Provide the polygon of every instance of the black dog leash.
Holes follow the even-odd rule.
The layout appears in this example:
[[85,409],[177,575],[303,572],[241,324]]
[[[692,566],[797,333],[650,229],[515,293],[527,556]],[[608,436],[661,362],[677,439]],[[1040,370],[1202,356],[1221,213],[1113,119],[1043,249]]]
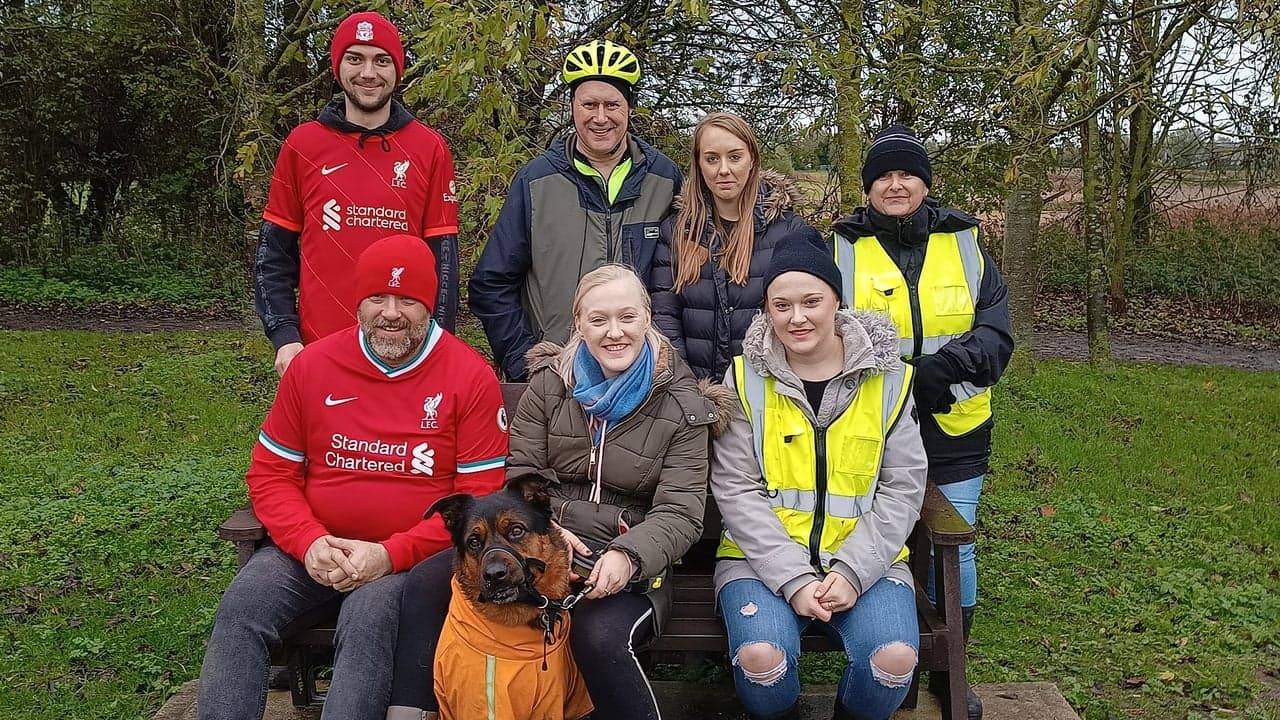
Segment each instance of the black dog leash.
[[563,613],[569,611],[587,594],[595,587],[588,581],[579,592],[571,594],[560,600],[551,599],[536,589],[536,574],[545,573],[546,563],[540,559],[524,557],[507,547],[498,545],[485,553],[497,551],[508,553],[521,566],[525,579],[521,587],[521,600],[541,610],[539,624],[543,631],[543,655],[542,668],[544,672],[548,670],[547,651],[563,621]]

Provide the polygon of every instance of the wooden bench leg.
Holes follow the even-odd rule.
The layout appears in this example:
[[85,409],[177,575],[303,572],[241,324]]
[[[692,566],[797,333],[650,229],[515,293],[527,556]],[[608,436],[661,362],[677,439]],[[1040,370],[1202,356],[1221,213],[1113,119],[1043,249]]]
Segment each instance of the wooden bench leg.
[[316,681],[316,674],[318,669],[313,662],[312,649],[308,646],[291,646],[288,653],[288,663],[291,679],[291,694],[292,704],[296,707],[304,707],[323,703],[323,697],[317,692]]
[[915,709],[918,705],[918,697],[919,689],[920,671],[918,668],[913,674],[910,687],[908,693],[899,707],[906,709]]
[[963,636],[958,551],[958,545],[935,546],[935,586],[940,596],[936,598],[937,611],[947,630],[945,637],[940,639],[945,643],[944,650],[947,658],[946,691],[940,699],[943,720],[967,720],[967,702],[968,686],[965,659],[965,649]]

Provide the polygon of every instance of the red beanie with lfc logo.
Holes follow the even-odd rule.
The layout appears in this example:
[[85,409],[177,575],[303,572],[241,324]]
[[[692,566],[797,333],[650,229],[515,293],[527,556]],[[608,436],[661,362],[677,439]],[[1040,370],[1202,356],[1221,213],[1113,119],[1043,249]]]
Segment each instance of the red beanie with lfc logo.
[[358,12],[350,15],[340,24],[334,33],[330,50],[333,75],[340,80],[339,67],[344,54],[350,46],[360,44],[378,47],[391,56],[396,69],[397,84],[403,76],[405,56],[398,29],[387,19],[377,12]]
[[389,294],[412,298],[426,305],[429,310],[434,310],[438,285],[436,262],[432,252],[421,238],[412,235],[402,234],[385,237],[370,245],[358,258],[355,268],[355,282],[357,302],[374,295]]

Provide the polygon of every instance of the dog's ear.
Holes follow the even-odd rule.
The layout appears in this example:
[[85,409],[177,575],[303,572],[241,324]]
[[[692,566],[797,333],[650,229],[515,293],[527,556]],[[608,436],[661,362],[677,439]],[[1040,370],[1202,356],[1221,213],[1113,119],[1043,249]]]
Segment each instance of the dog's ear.
[[544,509],[550,509],[550,500],[548,492],[549,479],[541,474],[530,473],[509,479],[506,484],[507,488],[520,494],[527,502]]
[[461,522],[466,515],[469,507],[474,499],[472,495],[464,493],[458,493],[441,498],[433,503],[424,515],[426,519],[438,512],[442,517],[446,528],[451,534],[456,531],[457,524]]

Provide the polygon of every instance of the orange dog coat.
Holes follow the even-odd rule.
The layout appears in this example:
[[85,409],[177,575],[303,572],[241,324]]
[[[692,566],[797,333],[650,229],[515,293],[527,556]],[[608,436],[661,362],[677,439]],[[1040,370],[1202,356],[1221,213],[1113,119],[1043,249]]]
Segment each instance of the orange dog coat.
[[544,641],[542,630],[527,626],[513,627],[493,624],[477,613],[454,577],[449,611],[441,633],[434,662],[434,690],[440,705],[440,720],[580,720],[594,709],[569,646],[570,618],[565,614],[561,630],[546,649],[547,671],[542,670]]

